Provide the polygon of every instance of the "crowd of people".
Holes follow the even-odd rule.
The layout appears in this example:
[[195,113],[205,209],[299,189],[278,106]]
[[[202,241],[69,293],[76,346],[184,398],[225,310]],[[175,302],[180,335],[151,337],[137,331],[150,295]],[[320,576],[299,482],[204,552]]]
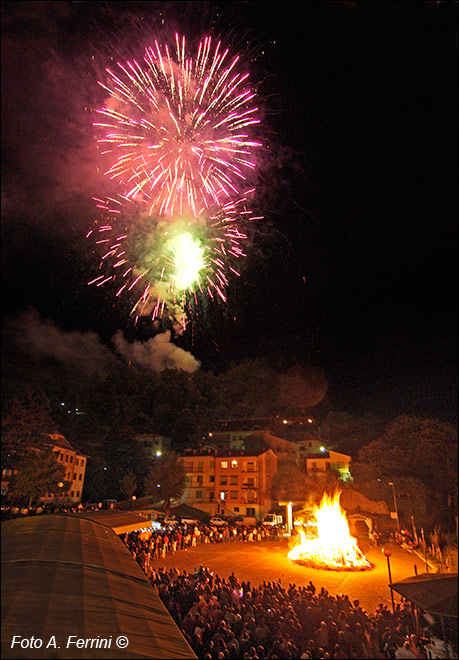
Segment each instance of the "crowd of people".
[[205,660],[318,658],[348,659],[367,658],[427,658],[424,646],[428,638],[417,637],[413,632],[415,628],[414,612],[410,604],[402,601],[396,605],[394,613],[381,603],[373,614],[364,611],[357,600],[352,601],[347,595],[332,596],[324,589],[317,590],[311,581],[307,586],[264,581],[262,585],[255,586],[248,582],[238,580],[234,573],[226,580],[199,566],[192,574],[175,570],[151,570],[149,574],[150,581],[157,589],[162,600],[198,657]]
[[275,540],[280,538],[279,530],[274,528],[268,529],[262,526],[246,526],[232,525],[218,526],[193,524],[189,525],[166,526],[153,530],[125,533],[124,541],[131,553],[147,575],[151,562],[202,543],[216,543],[253,542],[267,540]]
[[[150,563],[200,543],[252,542],[275,537],[274,531],[262,528],[238,527],[215,528],[193,525],[146,532],[136,532],[125,534],[124,542],[149,579],[198,658],[205,660],[247,660],[306,658],[318,659],[397,658],[428,658],[425,647],[430,640],[428,628],[433,622],[416,615],[410,603],[402,599],[396,605],[394,613],[382,602],[374,613],[369,613],[347,595],[332,595],[323,588],[318,590],[310,581],[307,586],[283,585],[280,580],[256,586],[238,579],[234,574],[225,579],[200,566],[193,573],[153,568]],[[419,636],[415,635],[415,630],[423,630]]]

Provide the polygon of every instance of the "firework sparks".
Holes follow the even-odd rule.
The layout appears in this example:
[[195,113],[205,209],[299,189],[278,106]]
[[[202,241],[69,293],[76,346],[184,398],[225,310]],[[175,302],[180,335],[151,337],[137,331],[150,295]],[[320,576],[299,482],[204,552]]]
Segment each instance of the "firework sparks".
[[158,43],[147,49],[143,62],[118,63],[118,72],[107,70],[110,80],[108,84],[100,83],[110,96],[106,106],[97,111],[102,120],[94,124],[101,133],[99,141],[111,163],[106,174],[121,183],[128,199],[141,200],[148,205],[150,214],[169,216],[185,215],[200,216],[204,210],[239,196],[241,186],[246,187],[248,173],[255,168],[254,152],[262,145],[250,137],[251,128],[259,122],[254,101],[255,95],[248,83],[248,74],[238,72],[239,57],[230,58],[228,50],[222,50],[220,41],[214,46],[209,36],[200,42],[195,59],[186,54],[185,38],[176,35],[175,53]]
[[[152,218],[147,212],[140,214],[138,205],[123,197],[102,199],[94,197],[101,216],[87,236],[93,241],[100,254],[99,275],[87,283],[99,287],[110,284],[115,287],[115,296],[131,296],[135,301],[131,313],[136,317],[150,315],[152,319],[161,318],[166,310],[180,320],[182,327],[186,322],[187,311],[198,304],[198,298],[205,296],[226,302],[226,290],[231,276],[238,275],[237,260],[245,255],[243,245],[248,236],[241,228],[249,221],[258,220],[248,207],[246,194],[235,201],[229,201],[214,212],[197,218],[183,216],[167,222]],[[129,223],[124,222],[131,212]]]

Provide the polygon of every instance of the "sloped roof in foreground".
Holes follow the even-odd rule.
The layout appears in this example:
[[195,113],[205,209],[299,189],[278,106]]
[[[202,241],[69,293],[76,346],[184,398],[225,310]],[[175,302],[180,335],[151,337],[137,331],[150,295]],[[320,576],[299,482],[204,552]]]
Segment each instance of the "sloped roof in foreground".
[[454,574],[423,574],[411,577],[401,581],[390,584],[391,588],[404,597],[423,609],[434,614],[439,614],[444,616],[458,618],[458,573]]
[[151,527],[151,520],[146,519],[145,517],[137,513],[125,511],[113,510],[102,510],[98,511],[84,511],[80,513],[68,515],[75,515],[79,518],[88,520],[99,523],[112,529],[117,535],[142,529]]
[[[113,530],[96,522],[75,516],[49,515],[2,522],[2,658],[126,658],[191,659],[196,657],[139,566]],[[77,639],[110,639],[110,647],[77,648],[74,644],[67,647],[68,639],[72,634]],[[43,640],[43,647],[36,649],[10,648],[14,635],[24,638],[34,637]],[[121,634],[130,641],[123,650],[116,647],[116,640]],[[56,642],[45,649],[54,634]]]

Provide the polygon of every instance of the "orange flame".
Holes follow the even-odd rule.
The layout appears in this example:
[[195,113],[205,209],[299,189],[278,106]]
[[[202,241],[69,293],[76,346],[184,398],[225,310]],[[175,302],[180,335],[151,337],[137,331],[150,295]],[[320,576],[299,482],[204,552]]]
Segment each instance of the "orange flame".
[[300,563],[318,568],[337,570],[364,570],[372,567],[357,545],[357,540],[351,536],[347,519],[339,501],[341,493],[337,492],[333,497],[324,494],[320,505],[314,512],[317,525],[318,536],[309,540],[303,531],[300,531],[300,542],[288,554],[289,558]]

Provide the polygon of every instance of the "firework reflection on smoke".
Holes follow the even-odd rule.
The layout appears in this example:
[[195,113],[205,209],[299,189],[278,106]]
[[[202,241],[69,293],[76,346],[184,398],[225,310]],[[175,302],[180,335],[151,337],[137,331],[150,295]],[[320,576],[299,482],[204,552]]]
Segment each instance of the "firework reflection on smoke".
[[214,46],[209,36],[200,41],[195,58],[186,53],[185,38],[176,35],[175,52],[155,41],[154,47],[147,48],[143,62],[117,62],[118,72],[107,69],[109,84],[99,82],[109,95],[108,103],[97,111],[102,119],[95,123],[101,145],[109,162],[106,174],[119,182],[127,199],[145,201],[150,213],[173,217],[186,214],[198,218],[204,209],[217,206],[240,195],[241,186],[247,188],[247,176],[255,167],[254,151],[262,145],[250,136],[250,131],[259,121],[256,115],[258,108],[253,105],[255,95],[249,86],[247,73],[238,72],[239,57],[230,58],[228,50],[222,50],[220,41]]
[[100,274],[87,283],[99,287],[110,284],[114,289],[116,297],[127,296],[135,301],[131,311],[136,320],[141,316],[150,316],[152,320],[162,318],[166,313],[185,327],[187,320],[197,306],[199,299],[210,298],[226,302],[226,290],[231,275],[239,275],[237,260],[245,256],[244,245],[248,237],[243,228],[249,221],[261,219],[254,216],[247,204],[247,197],[252,191],[216,209],[196,217],[190,215],[166,220],[149,215],[144,206],[132,202],[128,197],[94,198],[100,211],[100,217],[86,236],[93,241],[100,256],[99,268]]

